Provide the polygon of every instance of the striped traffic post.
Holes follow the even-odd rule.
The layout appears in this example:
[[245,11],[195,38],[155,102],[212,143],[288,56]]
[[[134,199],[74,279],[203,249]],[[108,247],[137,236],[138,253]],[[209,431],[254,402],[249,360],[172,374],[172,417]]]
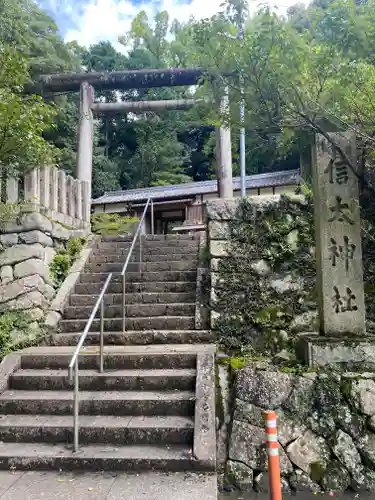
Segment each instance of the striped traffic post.
[[279,461],[279,448],[277,432],[276,415],[276,411],[265,411],[264,414],[265,423],[267,439],[268,468],[269,472],[270,496],[271,500],[282,500],[280,468]]

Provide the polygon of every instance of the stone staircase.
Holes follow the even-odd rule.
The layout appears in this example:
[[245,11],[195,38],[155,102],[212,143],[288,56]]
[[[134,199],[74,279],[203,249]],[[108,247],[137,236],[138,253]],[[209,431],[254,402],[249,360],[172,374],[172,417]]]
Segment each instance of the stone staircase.
[[[196,329],[196,299],[199,241],[191,236],[145,237],[143,248],[143,263],[131,262],[126,277],[126,333],[122,332],[122,283],[120,273],[131,243],[131,238],[104,238],[94,251],[70,299],[57,333],[51,336],[50,345],[27,349],[6,359],[1,366],[0,379],[8,377],[5,389],[0,395],[0,468],[47,468],[104,470],[108,469],[137,470],[153,469],[167,471],[189,470],[214,471],[216,454],[214,408],[215,390],[213,337],[210,331]],[[95,321],[79,360],[80,372],[80,450],[74,454],[72,447],[73,385],[68,376],[67,366],[109,271],[115,273],[105,298],[105,373],[98,373],[99,318]],[[140,255],[136,247],[134,257]]]

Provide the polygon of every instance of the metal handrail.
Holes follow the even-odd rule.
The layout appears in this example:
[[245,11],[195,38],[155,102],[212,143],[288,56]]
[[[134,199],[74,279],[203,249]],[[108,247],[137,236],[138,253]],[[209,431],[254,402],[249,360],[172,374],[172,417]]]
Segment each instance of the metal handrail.
[[[69,377],[72,382],[74,377],[73,415],[74,452],[78,451],[79,445],[79,355],[100,306],[100,347],[99,370],[102,374],[104,370],[104,296],[113,276],[113,272],[109,273],[84,329],[80,336],[79,341],[69,364]],[[126,283],[125,278],[125,274],[133,251],[146,215],[148,206],[151,204],[151,233],[154,234],[154,217],[153,202],[150,197],[147,202],[135,234],[124,265],[121,274],[123,278],[123,330],[125,333],[125,287]],[[140,239],[140,267],[142,264],[142,239]]]
[[[122,330],[125,334],[126,328],[126,279],[125,274],[133,252],[135,245],[140,234],[141,229],[149,206],[151,203],[151,234],[154,234],[154,219],[153,200],[150,198],[148,198],[135,234],[134,235],[133,240],[121,273],[122,279],[122,308],[123,312],[122,319],[123,319],[122,326]],[[140,237],[139,254],[139,270],[141,273],[142,259],[142,237]]]

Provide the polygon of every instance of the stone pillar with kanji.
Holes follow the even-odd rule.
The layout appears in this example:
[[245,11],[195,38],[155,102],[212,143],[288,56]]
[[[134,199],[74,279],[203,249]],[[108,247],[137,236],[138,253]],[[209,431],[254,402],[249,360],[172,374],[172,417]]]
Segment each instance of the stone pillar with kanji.
[[317,295],[319,307],[320,333],[328,337],[365,336],[365,310],[362,256],[358,177],[356,173],[356,136],[350,132],[338,132],[327,135],[331,139],[317,134],[315,143],[316,153],[313,168],[313,184],[316,242],[317,274]]

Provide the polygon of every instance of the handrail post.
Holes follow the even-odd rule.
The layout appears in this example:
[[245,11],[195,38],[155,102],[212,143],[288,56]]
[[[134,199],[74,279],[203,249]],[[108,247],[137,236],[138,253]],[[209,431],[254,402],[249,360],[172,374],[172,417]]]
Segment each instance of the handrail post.
[[152,198],[150,202],[151,204],[151,234],[154,235],[154,205],[153,200]]
[[74,366],[74,399],[73,403],[74,409],[74,423],[73,427],[74,437],[74,452],[77,452],[79,447],[79,373],[78,356]]
[[125,333],[126,327],[126,282],[125,271],[122,277],[122,324],[122,329],[123,333]]
[[141,234],[139,238],[139,272],[142,272],[142,243],[143,235]]
[[100,307],[100,365],[99,370],[100,368],[100,373],[103,373],[104,369],[104,296],[103,296]]

